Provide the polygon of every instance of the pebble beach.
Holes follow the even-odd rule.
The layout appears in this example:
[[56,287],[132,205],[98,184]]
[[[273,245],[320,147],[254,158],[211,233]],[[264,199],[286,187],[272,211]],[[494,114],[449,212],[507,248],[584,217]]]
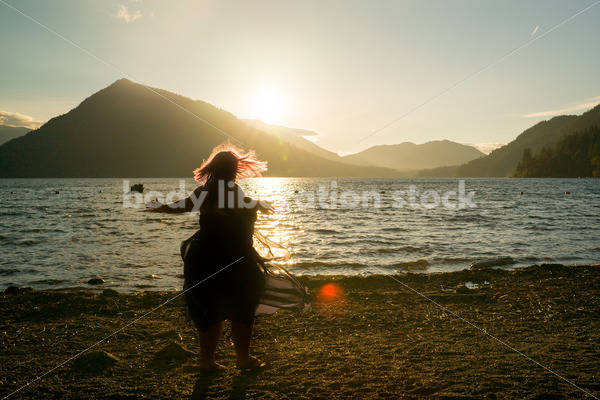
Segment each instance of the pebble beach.
[[600,312],[600,267],[596,265],[569,266],[554,264],[543,264],[513,270],[487,269],[429,274],[409,273],[391,276],[300,278],[310,291],[312,307],[304,314],[285,311],[256,319],[252,352],[269,364],[259,371],[241,371],[234,368],[234,351],[227,327],[218,350],[218,361],[229,368],[223,373],[207,373],[197,369],[197,333],[185,324],[183,299],[178,292],[152,292],[124,294],[109,289],[40,291],[13,287],[0,295],[0,352],[0,396],[13,399],[50,398],[138,399],[143,398],[194,399],[208,398],[309,399],[353,398],[368,399],[589,399],[600,396]]

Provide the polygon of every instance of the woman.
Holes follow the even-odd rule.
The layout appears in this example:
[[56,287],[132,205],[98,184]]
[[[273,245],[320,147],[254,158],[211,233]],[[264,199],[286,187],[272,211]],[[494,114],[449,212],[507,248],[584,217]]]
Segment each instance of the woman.
[[200,206],[200,229],[192,239],[185,252],[184,260],[185,294],[189,316],[198,329],[200,346],[200,369],[221,370],[226,369],[215,361],[215,353],[226,319],[231,320],[231,333],[235,348],[237,368],[260,368],[266,364],[249,354],[255,312],[264,288],[263,260],[253,247],[253,235],[257,212],[272,213],[271,203],[257,201],[245,196],[236,180],[261,175],[266,169],[266,162],[258,161],[253,151],[245,153],[230,145],[216,147],[209,158],[194,173],[196,181],[201,185],[194,191],[195,198],[189,197],[177,203],[164,205],[150,205],[149,209],[160,212],[182,212],[191,211]]

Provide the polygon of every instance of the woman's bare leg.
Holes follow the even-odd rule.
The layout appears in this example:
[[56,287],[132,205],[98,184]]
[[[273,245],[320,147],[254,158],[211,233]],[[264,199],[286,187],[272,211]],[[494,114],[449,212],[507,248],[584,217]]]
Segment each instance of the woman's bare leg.
[[236,351],[236,366],[239,368],[257,368],[265,365],[261,361],[254,357],[250,356],[249,351],[253,327],[253,323],[248,324],[237,322],[232,322],[231,331],[235,349]]
[[225,368],[215,361],[215,355],[221,335],[223,331],[224,321],[220,321],[210,326],[207,331],[203,331],[199,330],[200,356],[200,368],[214,368],[220,369]]

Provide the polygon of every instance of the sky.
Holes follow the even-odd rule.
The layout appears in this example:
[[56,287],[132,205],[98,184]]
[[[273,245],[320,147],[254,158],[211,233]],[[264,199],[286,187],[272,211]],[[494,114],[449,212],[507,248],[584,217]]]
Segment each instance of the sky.
[[[600,102],[600,41],[600,0],[519,0],[491,1],[473,0],[313,1],[93,0],[0,0],[0,124],[34,127],[77,106],[84,99],[122,77],[213,104],[242,118],[258,118],[270,123],[312,130],[320,134],[310,138],[322,147],[346,155],[375,145],[408,142],[420,143],[444,139],[491,148],[497,143],[507,143],[533,124],[559,114],[580,114]],[[591,5],[587,11],[568,19]]]

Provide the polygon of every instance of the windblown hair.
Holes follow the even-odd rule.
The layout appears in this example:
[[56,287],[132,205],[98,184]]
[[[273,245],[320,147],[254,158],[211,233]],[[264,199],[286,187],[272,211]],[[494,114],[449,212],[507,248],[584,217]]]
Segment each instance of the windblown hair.
[[267,171],[267,162],[259,161],[256,156],[255,152],[251,150],[245,153],[240,149],[228,143],[215,147],[208,159],[203,161],[202,165],[194,171],[194,179],[201,185],[208,185],[219,180],[230,181],[234,181],[252,177],[260,177],[262,172]]

